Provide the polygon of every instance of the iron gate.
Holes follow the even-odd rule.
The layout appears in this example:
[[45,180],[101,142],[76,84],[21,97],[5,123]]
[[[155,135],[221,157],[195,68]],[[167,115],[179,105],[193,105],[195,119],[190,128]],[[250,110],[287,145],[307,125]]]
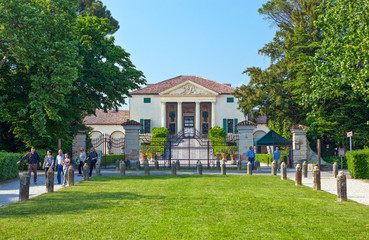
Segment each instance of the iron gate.
[[111,135],[107,134],[101,134],[98,138],[94,139],[91,140],[92,145],[96,152],[102,151],[102,154],[105,154],[105,159],[104,163],[106,168],[107,163],[106,162],[106,155],[109,154],[124,154],[124,149],[125,143],[124,138],[113,138]]

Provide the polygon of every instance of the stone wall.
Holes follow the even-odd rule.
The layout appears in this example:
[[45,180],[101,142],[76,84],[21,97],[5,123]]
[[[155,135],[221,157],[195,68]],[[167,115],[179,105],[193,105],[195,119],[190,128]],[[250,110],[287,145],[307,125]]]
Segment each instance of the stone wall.
[[293,135],[292,139],[293,159],[295,167],[298,163],[302,164],[302,162],[308,159],[308,150],[309,148],[307,139],[306,135],[306,131],[307,127],[302,125],[297,125],[292,128],[291,129]]
[[75,159],[79,156],[80,150],[80,149],[82,146],[85,150],[86,152],[86,135],[84,134],[77,134],[74,139],[72,145],[72,158],[75,162]]
[[249,147],[254,145],[253,140],[253,134],[255,126],[254,125],[250,125],[246,126],[238,125],[239,137],[239,150],[240,160],[246,160],[246,156],[247,152],[249,149]]

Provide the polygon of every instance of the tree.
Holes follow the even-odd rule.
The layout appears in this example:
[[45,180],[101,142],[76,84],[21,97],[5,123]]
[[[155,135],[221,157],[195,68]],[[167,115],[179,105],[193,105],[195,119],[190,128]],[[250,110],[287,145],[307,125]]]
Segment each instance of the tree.
[[310,93],[310,77],[313,72],[309,61],[309,57],[313,56],[318,47],[321,40],[321,35],[319,30],[314,26],[314,22],[317,18],[316,8],[320,5],[321,0],[306,0],[302,1],[292,0],[272,0],[263,5],[263,7],[258,11],[279,28],[272,42],[267,44],[258,53],[271,58],[271,65],[265,70],[253,67],[248,68],[243,72],[249,75],[251,79],[250,84],[241,86],[235,93],[235,97],[239,98],[239,108],[246,113],[251,111],[255,106],[261,110],[256,112],[255,120],[259,114],[264,114],[268,116],[268,126],[285,137],[290,137],[290,129],[294,124],[303,122],[310,107],[302,105],[302,95]]
[[[56,146],[58,137],[63,139],[63,143],[70,144],[73,138],[77,132],[85,129],[82,120],[88,114],[93,114],[96,109],[115,109],[124,104],[130,90],[138,89],[145,81],[143,73],[137,70],[129,58],[129,54],[120,47],[114,44],[114,36],[109,36],[118,29],[119,25],[101,3],[94,1],[69,1],[57,0],[53,1],[35,0],[10,0],[0,2],[0,57],[1,61],[0,70],[0,120],[3,124],[1,130],[13,134],[27,146],[47,147]],[[93,16],[94,12],[100,16]],[[87,3],[81,7],[82,2]]]

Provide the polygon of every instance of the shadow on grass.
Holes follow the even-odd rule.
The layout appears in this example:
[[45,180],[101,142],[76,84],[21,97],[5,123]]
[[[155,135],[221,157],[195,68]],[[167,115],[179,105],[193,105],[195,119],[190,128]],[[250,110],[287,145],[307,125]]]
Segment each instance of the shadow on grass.
[[118,175],[112,176],[113,175],[108,176],[104,176],[94,177],[90,178],[90,181],[102,181],[121,180],[138,180],[136,179],[143,180],[153,180],[157,179],[161,180],[170,179],[175,179],[196,178],[213,178],[226,177],[223,175],[203,175],[189,174],[187,175],[138,175],[134,175],[116,176]]
[[1,207],[0,210],[0,218],[19,217],[29,217],[41,215],[77,214],[86,211],[104,209],[106,209],[122,203],[116,201],[126,200],[139,201],[145,199],[163,199],[166,197],[160,196],[148,196],[136,194],[128,192],[89,192],[68,190],[66,191],[59,191],[52,193],[42,195],[34,199],[30,199],[29,201],[19,202]]

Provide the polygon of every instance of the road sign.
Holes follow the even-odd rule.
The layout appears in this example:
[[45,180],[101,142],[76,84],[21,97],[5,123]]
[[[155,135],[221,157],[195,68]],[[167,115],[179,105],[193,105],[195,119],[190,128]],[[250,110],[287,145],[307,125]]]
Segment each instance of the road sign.
[[344,148],[340,148],[339,147],[338,152],[339,157],[345,157],[345,149]]
[[353,132],[351,131],[349,132],[347,132],[347,137],[352,137],[353,136]]

